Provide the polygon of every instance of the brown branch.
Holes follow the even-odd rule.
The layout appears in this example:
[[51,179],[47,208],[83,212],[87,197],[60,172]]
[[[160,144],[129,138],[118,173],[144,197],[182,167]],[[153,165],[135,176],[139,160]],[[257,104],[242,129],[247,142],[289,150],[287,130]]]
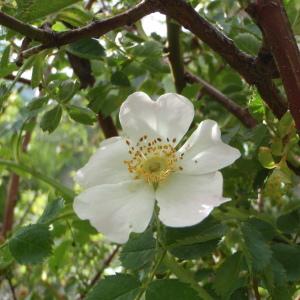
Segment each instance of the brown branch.
[[23,22],[13,17],[8,15],[1,11],[0,12],[0,25],[2,25],[8,28],[24,35],[24,36],[36,41],[38,41],[46,44],[53,41],[54,36],[53,33],[49,32],[39,28],[34,27]]
[[41,42],[42,44],[33,47],[21,53],[21,56],[25,58],[37,53],[45,49],[57,47],[77,41],[83,38],[95,37],[99,37],[110,31],[123,26],[132,24],[139,20],[143,17],[156,11],[158,7],[149,1],[145,0],[132,8],[122,13],[104,20],[97,20],[88,25],[75,29],[59,33],[54,31],[49,30],[49,28],[36,28],[21,21],[0,11],[0,24],[6,27],[24,35],[24,36],[33,40]]
[[[81,88],[85,88],[89,86],[93,86],[95,82],[95,79],[92,73],[90,62],[90,61],[86,59],[80,58],[70,53],[67,53],[68,58],[71,65],[74,71],[74,72],[78,77],[81,83]],[[97,118],[98,122],[98,123],[101,128],[103,131],[105,137],[108,138],[115,136],[118,136],[118,133],[111,116],[104,117],[99,111]]]
[[[273,111],[276,116],[280,118],[287,111],[287,106],[278,92],[274,87],[270,79],[270,74],[275,73],[270,70],[270,63],[264,64],[263,60],[256,61],[256,58],[245,53],[236,47],[232,40],[196,12],[191,5],[182,0],[148,0],[158,4],[158,10],[162,13],[176,20],[180,24],[192,32],[212,49],[216,52],[234,69],[240,73],[249,84],[259,85],[258,89],[264,100]],[[267,82],[264,87],[261,82]]]
[[89,0],[85,6],[86,11],[87,10],[91,10],[91,9],[93,5],[96,1],[97,0]]
[[266,41],[271,50],[278,68],[288,100],[291,113],[295,121],[298,131],[300,131],[300,54],[294,35],[293,35],[289,21],[281,0],[258,0],[254,3],[250,4],[246,10],[256,21],[263,33]]
[[[19,190],[20,178],[18,174],[13,173],[10,177],[8,188],[7,196],[5,204],[5,209],[3,222],[1,230],[1,235],[2,239],[6,237],[7,235],[11,230],[13,226],[14,220],[14,211],[17,201],[18,194]],[[22,152],[26,152],[31,137],[31,133],[27,130],[23,139],[22,148]]]
[[[95,275],[92,279],[90,283],[89,284],[89,289],[91,289],[97,282],[100,278],[104,271],[111,263],[117,254],[121,246],[119,244],[104,261],[101,268]],[[84,299],[85,295],[86,297],[87,290],[86,292],[81,294],[80,297],[80,299]]]
[[[148,14],[158,11],[174,19],[180,24],[188,29],[215,51],[224,58],[227,63],[234,69],[240,73],[248,83],[257,85],[258,90],[264,100],[273,111],[276,116],[280,118],[287,111],[287,106],[278,92],[272,83],[270,75],[276,73],[271,70],[272,65],[249,55],[237,48],[232,40],[196,12],[193,7],[183,0],[145,0],[131,9],[110,18],[93,22],[86,26],[59,33],[32,27],[2,13],[5,18],[0,18],[0,24],[8,27],[26,35],[31,39],[41,41],[42,44],[27,50],[22,54],[26,57],[47,48],[57,47],[89,37],[99,37],[110,31],[120,27],[132,24]],[[261,82],[266,82],[266,85],[262,85]]]
[[242,107],[237,104],[232,100],[225,95],[220,91],[204,80],[188,72],[185,74],[187,81],[191,83],[198,83],[202,85],[203,86],[202,90],[208,94],[213,97],[213,99],[222,105],[242,122],[246,127],[250,128],[254,128],[257,124],[256,120],[252,117],[248,110],[248,109]]
[[167,18],[167,29],[168,51],[168,56],[173,76],[176,89],[176,90],[179,94],[184,88],[186,84],[184,74],[184,68],[183,61],[180,44],[180,38],[181,26],[176,23],[173,21],[168,17]]
[[[31,85],[31,80],[24,78],[21,77],[17,79],[17,82],[22,83],[27,85]],[[3,78],[7,80],[11,80],[13,81],[15,80],[15,76],[13,75],[8,75]]]
[[113,121],[111,117],[109,116],[105,117],[100,113],[98,113],[98,123],[102,129],[106,138],[115,137],[113,136],[118,136],[118,133]]

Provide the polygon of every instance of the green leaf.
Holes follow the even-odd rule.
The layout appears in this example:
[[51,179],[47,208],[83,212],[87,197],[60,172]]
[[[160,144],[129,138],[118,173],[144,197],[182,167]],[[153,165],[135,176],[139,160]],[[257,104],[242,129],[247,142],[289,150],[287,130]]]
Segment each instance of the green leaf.
[[300,227],[300,210],[298,209],[286,214],[282,215],[277,219],[277,223],[278,229],[279,229],[284,232],[291,233],[295,233],[299,231]]
[[57,19],[63,22],[71,25],[75,27],[78,27],[86,25],[93,20],[93,13],[89,11],[78,5],[77,6],[73,6],[69,7],[59,12],[58,11]]
[[261,42],[253,35],[249,33],[239,33],[234,39],[235,42],[238,47],[242,50],[248,53],[256,56],[261,46]]
[[44,105],[48,103],[48,99],[49,100],[47,96],[41,96],[43,97],[34,98],[27,106],[27,108],[31,111],[33,111],[39,109]]
[[45,62],[45,54],[41,53],[41,54],[36,55],[33,65],[31,81],[31,85],[33,88],[38,87],[42,79],[43,74],[43,70]]
[[58,199],[57,199],[48,203],[41,217],[39,218],[38,223],[46,224],[52,220],[60,213],[64,206],[64,200],[60,198]]
[[74,82],[73,80],[69,79],[60,83],[58,92],[57,97],[58,95],[58,100],[63,103],[66,103],[71,100],[74,95],[75,95],[79,88],[79,86],[78,82]]
[[241,228],[243,234],[245,245],[243,250],[249,265],[251,271],[252,267],[256,271],[260,271],[264,269],[269,264],[272,257],[272,252],[269,246],[265,240],[262,234],[253,226],[245,221]]
[[197,243],[197,241],[196,240],[193,244],[175,247],[170,250],[170,251],[175,257],[186,260],[193,259],[197,259],[204,256],[209,255],[215,250],[220,240],[221,239],[215,239],[204,242]]
[[62,108],[60,105],[56,105],[56,106],[44,114],[41,121],[40,126],[43,131],[47,131],[50,133],[54,131],[56,129],[60,122],[62,115]]
[[79,57],[87,59],[99,59],[103,58],[104,55],[105,57],[105,50],[98,40],[95,39],[85,38],[71,44],[67,47],[67,51]]
[[140,282],[134,277],[130,275],[126,274],[118,274],[113,276],[109,276],[99,282],[93,290],[87,295],[86,300],[134,300],[139,292]]
[[16,64],[14,63],[10,63],[4,67],[0,68],[0,78],[3,78],[15,71],[19,69],[18,68]]
[[193,245],[221,238],[224,234],[226,230],[226,227],[211,216],[209,216],[200,223],[194,226],[182,228],[175,228],[167,227],[165,231],[165,237],[164,235],[165,243],[168,249],[172,249],[176,247],[183,246]]
[[123,247],[120,255],[120,259],[122,263],[125,268],[133,270],[137,270],[142,268],[152,262],[154,258],[155,254],[155,244],[156,246],[155,240],[153,236],[152,230],[148,230],[140,234],[132,233],[129,240]]
[[241,253],[238,252],[228,257],[227,257],[223,264],[217,270],[214,285],[213,285],[215,290],[218,295],[222,296],[226,299],[237,289],[241,287],[245,284],[245,278],[241,277],[241,273],[244,269],[244,262],[243,257]]
[[11,265],[11,264],[14,260],[7,246],[4,246],[4,247],[0,249],[0,271],[7,268],[7,267]]
[[36,171],[36,170],[25,165],[24,164],[16,163],[12,161],[0,159],[0,165],[4,166],[9,169],[14,171],[15,172],[20,173],[24,172],[31,175],[37,179],[42,181],[48,184],[54,188],[63,196],[65,200],[69,201],[73,200],[74,196],[75,196],[73,191],[67,187],[63,185],[58,181],[50,177],[43,173]]
[[283,138],[291,132],[291,131],[295,126],[295,124],[292,116],[290,112],[288,112],[290,111],[286,112],[280,120],[278,124],[278,132],[280,137]]
[[68,105],[67,107],[67,111],[69,115],[74,121],[87,125],[93,125],[96,120],[96,118],[95,113],[91,110],[90,109],[77,106],[73,105]]
[[265,106],[263,101],[257,91],[255,91],[250,98],[250,100],[248,106],[251,113],[258,121],[262,121],[265,115]]
[[177,299],[184,300],[201,300],[198,296],[196,291],[187,284],[180,281],[176,279],[165,279],[161,280],[156,280],[151,283],[146,291],[146,300],[173,300]]
[[130,86],[130,82],[128,78],[125,73],[124,73],[120,71],[116,71],[116,72],[112,74],[111,79],[111,83],[118,86],[122,86],[126,87]]
[[273,158],[271,149],[267,147],[261,147],[259,148],[258,159],[259,161],[263,167],[268,169],[272,169],[276,167],[276,164]]
[[288,281],[296,281],[300,280],[300,247],[295,245],[291,245],[280,243],[273,245],[272,248],[275,258],[282,264],[286,271]]
[[133,56],[146,57],[161,57],[162,52],[162,48],[161,44],[155,41],[147,41],[143,43],[141,43],[131,49],[131,53]]
[[6,47],[3,52],[0,63],[0,69],[6,68],[7,67],[9,63],[10,49],[11,49],[10,45]]
[[52,0],[48,2],[43,0],[17,0],[17,18],[26,21],[32,21],[41,18],[58,11],[65,7],[66,7],[77,2],[79,2],[79,0],[63,0],[65,1],[57,0]]
[[14,258],[21,264],[34,264],[41,263],[45,258],[51,254],[53,241],[49,230],[48,226],[44,224],[34,224],[24,227],[20,228],[11,238],[8,243],[9,249]]

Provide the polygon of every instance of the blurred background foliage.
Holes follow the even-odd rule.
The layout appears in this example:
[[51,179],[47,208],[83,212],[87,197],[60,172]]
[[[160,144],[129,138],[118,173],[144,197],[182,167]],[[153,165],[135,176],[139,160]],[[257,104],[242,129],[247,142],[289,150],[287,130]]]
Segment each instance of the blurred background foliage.
[[[47,49],[24,60],[19,54],[24,44],[23,36],[4,27],[0,27],[0,210],[2,225],[2,245],[0,249],[0,299],[81,299],[90,292],[90,299],[122,299],[102,296],[105,287],[109,296],[119,286],[128,286],[134,291],[139,285],[132,279],[136,276],[143,281],[156,254],[151,230],[139,235],[134,235],[123,249],[109,243],[86,222],[78,219],[72,211],[72,196],[80,190],[73,180],[74,172],[85,163],[103,139],[119,131],[118,109],[127,96],[138,89],[155,97],[167,92],[175,92],[176,88],[168,60],[168,46],[165,17],[156,13],[136,23],[110,32],[99,38],[87,38],[59,48]],[[223,135],[223,140],[241,151],[242,157],[234,165],[223,170],[224,180],[224,195],[233,200],[214,210],[212,215],[200,224],[191,228],[177,229],[164,228],[164,239],[169,250],[185,269],[213,295],[213,299],[297,299],[300,276],[300,251],[299,240],[300,220],[299,141],[292,118],[288,112],[279,122],[265,105],[254,87],[249,85],[217,54],[184,28],[180,35],[183,64],[186,70],[208,82],[241,107],[248,108],[258,125],[248,129],[198,83],[186,84],[181,92],[195,105],[196,115],[191,132],[201,120],[210,118],[219,122]],[[122,1],[30,0],[3,0],[1,10],[35,26],[48,26],[57,32],[79,27],[121,12],[139,3],[131,0]],[[241,50],[255,57],[263,44],[260,30],[243,10],[247,3],[230,0],[190,0],[190,4],[203,16],[232,39]],[[172,278],[167,262],[157,270],[156,278],[147,289],[146,299],[198,299],[191,287]],[[13,179],[13,171],[19,179],[12,227],[4,231],[5,207]],[[284,2],[296,38],[300,43],[300,6],[297,0],[288,0]],[[98,277],[117,273],[128,274],[110,277],[111,283]],[[128,290],[123,299],[134,299]],[[186,290],[186,295],[179,296],[181,290]],[[278,80],[278,89],[284,90]]]

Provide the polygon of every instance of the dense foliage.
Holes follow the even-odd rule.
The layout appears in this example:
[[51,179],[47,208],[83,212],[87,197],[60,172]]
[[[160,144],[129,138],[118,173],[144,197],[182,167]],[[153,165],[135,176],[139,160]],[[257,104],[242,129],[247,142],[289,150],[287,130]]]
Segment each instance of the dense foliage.
[[[101,36],[85,37],[57,47],[53,46],[35,50],[39,42],[24,37],[22,31],[7,28],[0,17],[0,76],[0,220],[1,226],[0,265],[0,299],[84,299],[123,300],[144,299],[148,300],[239,299],[295,299],[299,293],[300,279],[300,193],[299,189],[300,155],[299,140],[292,115],[287,111],[279,117],[268,107],[255,85],[251,85],[219,54],[189,31],[179,27],[174,20],[168,19],[168,36],[158,32],[148,33],[140,20],[132,24],[125,23]],[[118,109],[127,96],[138,90],[143,91],[155,98],[166,92],[180,92],[193,102],[196,116],[190,132],[204,119],[215,119],[221,127],[224,141],[240,150],[242,156],[236,163],[222,171],[224,178],[224,196],[233,199],[214,210],[210,216],[198,225],[186,228],[169,228],[153,223],[143,234],[132,234],[129,241],[123,246],[111,244],[86,221],[80,220],[72,210],[73,196],[81,190],[73,179],[76,170],[83,166],[102,140],[121,132],[118,117]],[[60,32],[84,26],[94,21],[116,15],[136,5],[140,1],[16,0],[5,0],[0,3],[3,12],[37,28]],[[256,57],[265,41],[260,29],[245,11],[248,1],[190,0],[190,5],[216,28],[234,41],[236,47],[251,56]],[[300,6],[297,0],[286,0],[284,4],[295,36],[300,42]],[[278,77],[273,80],[281,95],[285,95],[283,82]],[[240,111],[232,110],[232,102]],[[183,65],[187,74],[180,73]],[[175,43],[179,36],[180,44]]]

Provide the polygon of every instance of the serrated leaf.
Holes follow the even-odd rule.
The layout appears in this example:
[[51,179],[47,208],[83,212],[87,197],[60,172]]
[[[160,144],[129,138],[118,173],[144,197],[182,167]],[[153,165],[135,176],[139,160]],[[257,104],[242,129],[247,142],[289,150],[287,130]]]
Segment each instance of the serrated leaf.
[[121,261],[123,266],[128,269],[134,270],[138,270],[152,262],[154,258],[155,254],[155,247],[156,243],[151,230],[148,230],[140,234],[131,234],[129,241],[123,246],[120,256]]
[[118,86],[122,86],[126,87],[130,86],[130,82],[128,78],[125,73],[124,73],[120,71],[117,71],[113,73],[111,77],[111,83]]
[[57,216],[63,208],[64,206],[64,200],[60,198],[59,199],[55,199],[55,200],[48,203],[41,217],[39,218],[38,223],[47,223]]
[[240,33],[235,36],[234,40],[237,46],[242,50],[248,53],[256,56],[261,46],[261,42],[253,35],[249,33]]
[[286,271],[288,281],[296,281],[300,280],[300,247],[295,245],[291,245],[280,243],[273,245],[272,248],[275,258],[281,263]]
[[284,232],[291,233],[297,233],[300,228],[300,211],[297,209],[287,214],[281,215],[282,216],[278,217],[277,222],[278,229],[279,229]]
[[90,109],[77,106],[73,105],[68,105],[67,107],[67,111],[69,115],[74,121],[87,125],[93,125],[96,120],[96,118],[95,113],[91,110]]
[[272,252],[269,246],[260,232],[248,223],[246,221],[241,228],[243,235],[245,244],[244,253],[250,267],[252,270],[252,266],[255,271],[261,271],[269,264],[272,257]]
[[43,131],[47,131],[50,133],[54,131],[56,129],[60,122],[62,114],[62,108],[60,105],[56,105],[56,106],[44,114],[41,121],[40,126]]
[[172,300],[176,299],[185,300],[200,300],[199,296],[198,296],[196,291],[187,284],[180,281],[176,279],[164,279],[162,280],[156,280],[151,283],[146,291],[146,300]]
[[105,50],[98,40],[90,38],[85,38],[71,44],[67,47],[67,51],[79,57],[87,59],[101,59],[104,55],[105,57]]
[[45,258],[51,254],[53,241],[49,230],[48,226],[44,224],[33,224],[20,228],[10,239],[8,243],[9,250],[13,256],[19,263],[24,264],[34,264],[41,263]]
[[140,283],[136,278],[131,275],[125,274],[118,274],[113,276],[109,276],[99,282],[91,292],[87,295],[86,300],[100,300],[98,299],[105,300],[134,300],[138,293],[139,293]]
[[65,1],[57,0],[46,1],[42,0],[17,0],[17,18],[26,21],[32,21],[56,12],[62,9],[63,8],[68,6],[77,2],[79,2],[79,0],[63,0]]
[[226,299],[237,289],[241,287],[245,282],[245,278],[241,277],[240,274],[244,269],[243,268],[244,261],[241,253],[238,252],[228,257],[227,257],[223,264],[217,269],[216,274],[215,281],[213,285],[215,290],[218,295],[222,295]]

